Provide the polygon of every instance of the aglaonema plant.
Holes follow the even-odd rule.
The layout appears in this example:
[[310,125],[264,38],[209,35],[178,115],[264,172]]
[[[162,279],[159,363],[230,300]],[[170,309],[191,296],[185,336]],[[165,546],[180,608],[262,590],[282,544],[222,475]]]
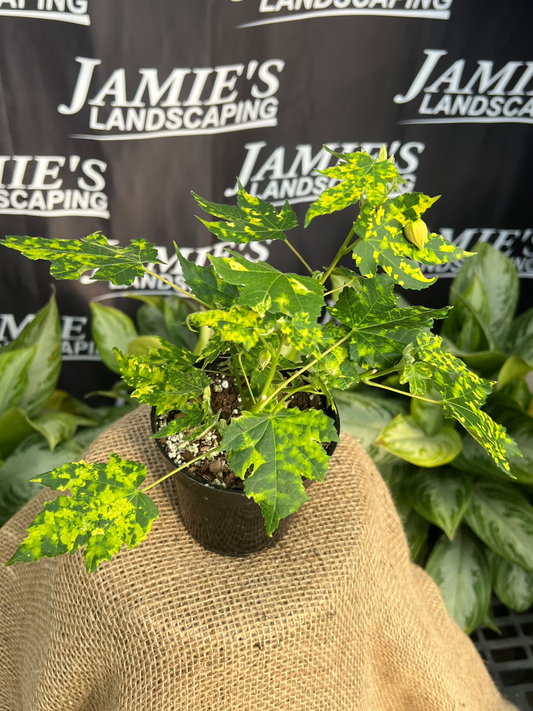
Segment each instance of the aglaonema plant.
[[[115,351],[121,375],[139,401],[155,407],[159,414],[177,410],[182,414],[154,436],[168,436],[181,432],[190,442],[210,428],[218,434],[216,446],[146,487],[146,467],[111,454],[109,464],[70,463],[37,479],[52,489],[72,492],[49,502],[28,529],[28,535],[8,564],[55,556],[85,547],[86,568],[91,572],[126,545],[129,549],[144,540],[159,512],[147,492],[172,474],[224,451],[234,474],[245,482],[245,494],[260,504],[270,536],[282,518],[297,510],[307,498],[301,476],[320,481],[326,477],[329,459],[323,445],[339,438],[332,419],[320,408],[300,409],[290,406],[295,393],[324,396],[332,406],[331,388],[345,390],[358,383],[381,388],[380,376],[396,373],[415,399],[441,403],[445,418],[455,418],[490,454],[497,467],[509,473],[508,457],[517,454],[517,447],[505,430],[481,410],[491,386],[443,348],[441,339],[430,332],[435,319],[445,318],[448,309],[398,306],[393,285],[420,290],[436,281],[424,275],[419,265],[438,265],[470,256],[438,234],[429,234],[420,216],[437,200],[420,193],[397,194],[402,180],[393,160],[383,148],[377,160],[365,153],[335,154],[339,164],[322,172],[337,181],[309,207],[304,225],[316,218],[359,204],[352,228],[328,268],[312,270],[285,234],[297,227],[297,217],[287,202],[278,214],[274,207],[240,188],[236,207],[211,203],[193,194],[200,207],[216,221],[201,221],[218,239],[238,244],[266,240],[281,240],[297,255],[309,276],[282,272],[265,263],[250,261],[232,250],[224,257],[210,257],[210,266],[195,266],[176,251],[190,295],[203,309],[187,317],[193,328],[209,327],[214,334],[198,356],[166,342],[142,357]],[[156,247],[145,239],[135,239],[126,247],[113,246],[98,232],[80,241],[8,236],[1,243],[33,259],[50,259],[52,277],[75,280],[91,269],[94,278],[125,286],[148,273],[161,278],[145,266],[159,262]],[[209,370],[234,376],[241,390],[242,408],[228,423],[212,411]],[[351,254],[359,272],[337,266],[343,256]],[[327,298],[337,288],[341,293],[334,306],[328,306]],[[342,287],[327,286],[332,276],[341,277]],[[323,325],[325,310],[332,318]]]

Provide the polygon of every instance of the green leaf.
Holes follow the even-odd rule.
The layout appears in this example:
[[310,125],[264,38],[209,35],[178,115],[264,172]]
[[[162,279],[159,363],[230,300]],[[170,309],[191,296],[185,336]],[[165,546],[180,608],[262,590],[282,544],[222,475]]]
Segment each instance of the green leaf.
[[358,393],[334,390],[332,394],[336,403],[341,423],[341,429],[359,441],[366,450],[370,452],[374,449],[373,444],[386,425],[397,415],[405,411],[405,404],[399,400],[388,400]]
[[32,427],[41,434],[46,439],[51,450],[55,449],[56,445],[60,442],[69,440],[75,433],[77,429],[79,420],[78,416],[64,412],[54,412],[44,414],[34,419],[31,423]]
[[0,469],[0,527],[4,525],[15,513],[41,490],[41,485],[30,481],[35,477],[43,472],[77,459],[82,454],[82,447],[72,440],[57,446],[53,452],[49,450],[47,443],[43,441],[40,435],[34,433],[33,436],[27,437],[7,459]]
[[528,570],[533,573],[533,508],[525,498],[510,484],[490,481],[477,481],[474,486],[471,504],[465,518],[469,526],[489,548],[502,557]]
[[0,416],[0,459],[4,460],[30,435],[35,431],[25,411],[19,408],[11,408]]
[[410,557],[412,561],[416,560],[424,545],[428,538],[429,528],[429,523],[423,518],[404,500],[395,502],[397,511],[403,526],[404,531],[410,551]]
[[214,310],[194,313],[189,318],[189,322],[196,326],[208,326],[215,329],[221,340],[241,344],[247,351],[257,344],[261,337],[269,335],[273,332],[274,322],[273,318],[266,318],[252,309],[239,306],[233,306],[228,310]]
[[28,387],[29,381],[29,370],[38,350],[38,346],[34,346],[0,353],[0,415],[20,403]]
[[96,280],[111,281],[114,285],[131,286],[136,277],[143,277],[145,273],[144,263],[160,264],[156,246],[144,239],[133,239],[126,248],[110,245],[104,235],[94,233],[81,240],[46,238],[22,236],[8,236],[0,242],[5,246],[19,251],[32,260],[48,259],[51,263],[51,275],[57,279],[79,279],[84,273],[94,269],[98,271],[90,278]]
[[170,422],[167,426],[161,429],[150,437],[153,439],[158,439],[171,436],[182,432],[186,429],[192,429],[198,427],[202,422],[206,414],[199,402],[194,402],[189,405],[184,406],[182,416],[178,417]]
[[424,334],[418,335],[416,352],[420,362],[413,364],[406,363],[400,382],[409,382],[411,393],[424,394],[431,387],[441,395],[445,417],[457,419],[473,437],[484,446],[499,467],[506,472],[510,472],[509,457],[519,455],[519,451],[515,443],[507,434],[504,428],[495,422],[481,409],[490,390],[491,384],[468,370],[464,364],[441,347],[441,338]]
[[518,356],[513,355],[508,358],[503,365],[499,373],[496,390],[499,390],[516,380],[522,378],[533,369],[533,365]]
[[169,341],[180,348],[192,351],[194,350],[198,340],[198,334],[189,328],[187,321],[189,315],[197,310],[195,302],[190,299],[171,295],[165,297],[163,301],[163,311],[165,322],[169,335]]
[[465,528],[459,528],[453,543],[444,534],[434,547],[425,569],[439,587],[448,612],[462,629],[469,635],[483,622],[490,604],[491,588],[491,579],[489,565],[483,550],[473,536]]
[[[428,402],[413,398],[411,401],[411,414],[419,425],[428,436],[436,435],[441,430],[444,425],[444,418],[442,405]],[[430,399],[436,399],[433,394],[430,390]]]
[[394,418],[391,423],[386,426],[375,443],[396,456],[418,466],[431,467],[439,467],[450,462],[460,453],[462,444],[460,435],[450,426],[445,426],[436,434],[429,437],[410,414],[405,416],[400,414]]
[[492,582],[495,592],[501,602],[509,608],[517,612],[524,612],[530,608],[533,603],[533,574],[517,565],[493,553],[491,554]]
[[284,274],[268,264],[261,262],[252,262],[235,253],[231,253],[231,258],[222,258],[210,257],[211,261],[218,276],[227,283],[244,286],[238,301],[238,305],[247,306],[261,313],[268,312],[274,314],[283,313],[291,315],[300,312],[308,313],[311,320],[315,321],[319,318],[323,303],[324,288],[316,280],[310,277],[303,277],[296,274]]
[[445,318],[448,309],[437,310],[414,306],[399,309],[396,305],[392,281],[386,276],[381,276],[374,279],[361,279],[356,288],[345,289],[334,307],[328,309],[331,315],[351,330],[350,343],[350,358],[359,365],[368,368],[387,368],[399,361],[406,346],[416,339],[417,334],[430,329],[435,318]]
[[127,352],[130,342],[137,338],[138,334],[134,323],[126,314],[119,310],[111,307],[106,307],[92,301],[91,305],[92,323],[92,332],[93,338],[103,362],[109,369],[116,373],[120,372],[114,349]]
[[56,387],[61,368],[61,326],[55,297],[54,293],[46,306],[36,313],[34,320],[25,327],[15,340],[8,345],[3,352],[35,347],[36,351],[28,372],[28,384],[21,398],[17,404],[28,412],[29,417],[36,415],[46,403]]
[[506,344],[506,350],[512,354],[520,357],[529,362],[533,362],[533,308],[531,308],[517,318],[512,324]]
[[344,390],[359,382],[361,370],[350,360],[348,348],[346,344],[336,345],[346,334],[344,327],[339,328],[330,322],[323,328],[321,343],[319,347],[321,352],[320,359],[312,368],[313,382],[318,389],[329,388],[336,388],[340,390]]
[[[475,257],[463,264],[452,285],[450,295],[452,305],[456,304],[460,295],[466,295],[475,311],[479,312],[479,302],[474,299],[470,286],[476,278],[482,286],[488,302],[490,315],[488,323],[490,331],[497,345],[507,346],[506,340],[510,330],[518,299],[519,282],[515,266],[512,261],[498,250],[487,243],[478,243],[474,248]],[[480,314],[483,318],[484,314],[482,310]]]
[[87,571],[93,573],[102,562],[108,560],[125,545],[130,549],[140,544],[146,537],[158,515],[157,507],[150,498],[138,489],[146,477],[146,467],[137,463],[122,459],[112,452],[109,464],[72,463],[36,477],[32,480],[59,491],[70,490],[72,496],[62,496],[44,504],[43,510],[29,527],[27,537],[7,564],[33,561],[46,557],[53,558],[67,552],[73,553],[85,545],[85,559]]
[[217,275],[212,265],[208,266],[199,266],[184,258],[180,252],[176,244],[174,243],[177,256],[182,269],[184,279],[187,285],[195,296],[214,307],[227,308],[231,307],[236,301],[239,296],[239,289],[234,285],[226,283]]
[[378,265],[400,286],[418,290],[426,287],[435,282],[436,278],[426,278],[416,262],[432,266],[461,259],[470,255],[435,233],[430,235],[423,249],[419,249],[405,238],[403,227],[407,224],[418,219],[438,199],[428,197],[420,193],[408,193],[386,201],[372,213],[360,215],[356,223],[356,231],[360,238],[354,245],[353,256],[363,276],[370,278],[374,277]]
[[324,191],[310,207],[306,215],[305,222],[306,228],[316,216],[329,214],[346,208],[360,200],[364,196],[372,204],[377,204],[385,198],[393,182],[399,180],[399,173],[392,160],[375,160],[365,152],[349,153],[336,153],[330,150],[325,146],[326,150],[339,159],[339,164],[318,173],[342,182]]
[[156,336],[139,336],[128,343],[127,351],[129,355],[135,355],[139,356],[148,355],[151,350],[156,350],[160,348],[162,344],[161,339]]
[[239,182],[238,206],[230,206],[209,202],[200,197],[193,192],[192,194],[201,208],[209,214],[222,219],[227,222],[209,222],[198,218],[217,238],[223,241],[238,243],[247,243],[253,241],[259,241],[280,239],[286,240],[284,232],[297,227],[297,218],[287,200],[279,214],[272,205],[247,193]]
[[407,486],[410,502],[420,515],[443,530],[450,539],[454,538],[455,533],[463,518],[469,506],[472,495],[472,483],[471,478],[448,469],[430,471],[421,469],[410,479]]
[[195,358],[191,353],[177,348],[168,342],[162,341],[163,345],[160,349],[152,351],[146,356],[129,356],[116,351],[117,359],[123,379],[129,385],[135,388],[131,395],[141,402],[157,407],[157,414],[163,414],[176,409],[181,409],[189,399],[199,397],[210,382],[209,377],[199,369],[193,366]]
[[489,349],[494,351],[495,347],[494,339],[490,331],[490,303],[481,279],[475,274],[468,285],[463,285],[463,290],[461,291],[454,287],[456,281],[452,284],[450,298],[454,307],[450,318],[443,329],[443,334],[457,343],[458,349],[467,352],[481,351]]
[[302,476],[323,482],[327,472],[329,458],[321,444],[339,440],[333,421],[322,412],[312,409],[303,412],[294,408],[274,413],[263,413],[256,415],[246,412],[239,418],[232,421],[224,433],[221,445],[229,454],[229,465],[238,477],[244,479],[247,470],[252,470],[245,483],[245,493],[260,505],[264,515],[267,533],[271,535],[277,528],[281,519],[298,510],[308,498],[302,483]]
[[307,313],[295,313],[291,319],[282,323],[280,329],[282,334],[286,336],[287,340],[292,347],[298,351],[312,355],[313,357],[320,357],[322,352],[326,349],[322,348],[325,339],[323,329],[316,323],[312,323]]
[[68,440],[75,434],[80,418],[76,415],[64,412],[48,412],[34,419],[30,419],[25,411],[19,408],[11,408],[0,417],[0,456],[4,459],[10,455],[28,436],[36,432],[45,438],[51,450],[54,450],[59,442]]

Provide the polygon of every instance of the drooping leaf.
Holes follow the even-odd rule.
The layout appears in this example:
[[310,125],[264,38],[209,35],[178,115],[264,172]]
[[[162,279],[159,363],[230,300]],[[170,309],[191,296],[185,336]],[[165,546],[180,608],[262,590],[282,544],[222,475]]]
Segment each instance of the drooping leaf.
[[450,462],[460,453],[462,444],[460,436],[452,426],[444,426],[435,434],[430,436],[419,426],[417,421],[412,416],[399,414],[384,429],[374,443],[384,448],[389,452],[415,465],[434,468],[442,466]]
[[339,440],[333,421],[322,412],[314,409],[303,411],[294,408],[274,413],[270,412],[257,415],[246,412],[239,418],[232,421],[223,434],[222,446],[229,454],[230,466],[237,476],[243,478],[250,467],[251,473],[245,481],[245,493],[260,505],[264,515],[267,533],[271,535],[278,526],[281,519],[298,510],[308,498],[302,483],[302,476],[322,482],[326,475],[329,459],[321,443]]
[[419,249],[406,239],[402,228],[410,222],[417,220],[438,198],[430,198],[420,193],[409,193],[388,200],[374,211],[359,217],[356,226],[356,231],[360,238],[354,245],[353,256],[363,276],[370,278],[374,277],[378,265],[400,286],[418,290],[426,287],[435,282],[436,278],[426,278],[416,262],[428,265],[436,265],[461,259],[470,255],[435,233],[430,235],[423,249]]
[[399,173],[392,160],[375,160],[365,152],[349,153],[336,153],[325,147],[326,150],[339,159],[338,165],[319,172],[328,177],[342,182],[322,192],[318,199],[311,205],[306,215],[305,222],[306,228],[316,216],[329,214],[344,209],[360,200],[363,195],[372,205],[381,202],[387,195],[391,185],[399,179]]
[[127,247],[111,246],[104,235],[94,233],[80,240],[47,238],[20,236],[8,236],[0,242],[5,246],[19,251],[32,260],[49,260],[51,264],[50,274],[57,279],[79,279],[86,271],[97,270],[91,279],[109,281],[118,286],[130,286],[136,277],[144,277],[146,263],[156,264],[160,263],[156,246],[144,239],[133,239]]
[[30,347],[18,349],[0,353],[0,415],[4,413],[11,408],[16,406],[21,400],[28,386],[28,377],[30,368],[33,360],[37,352],[38,346],[35,345]]
[[209,202],[200,197],[193,192],[193,196],[202,209],[209,214],[224,220],[226,222],[209,222],[198,218],[219,240],[237,243],[247,243],[251,241],[286,239],[284,232],[297,227],[297,218],[287,200],[279,214],[272,205],[257,197],[248,194],[239,182],[238,206],[231,206]]
[[[469,288],[473,280],[477,279],[481,284],[489,304],[489,318],[488,325],[497,345],[501,344],[506,347],[506,338],[511,326],[518,299],[519,282],[515,266],[511,260],[488,243],[478,243],[473,250],[476,255],[472,260],[467,260],[462,266],[451,287],[450,297],[452,305],[456,305],[461,295],[467,295],[472,302],[472,292]],[[475,310],[479,312],[478,303],[474,300],[472,304]]]
[[513,563],[491,552],[490,558],[492,573],[492,583],[495,592],[501,602],[509,608],[517,612],[524,612],[530,608],[533,603],[533,573],[528,571]]
[[59,442],[63,442],[69,440],[75,433],[78,426],[79,418],[74,414],[63,412],[50,412],[33,419],[31,422],[32,427],[41,434],[46,439],[51,450],[53,451]]
[[506,472],[511,471],[507,459],[512,456],[519,456],[519,451],[515,443],[502,426],[496,423],[481,409],[490,390],[491,384],[468,370],[463,363],[442,348],[440,338],[422,333],[417,338],[416,352],[419,362],[405,366],[400,382],[409,382],[411,391],[421,395],[431,387],[441,395],[445,417],[457,419],[473,437],[485,447],[498,466]]
[[521,357],[512,355],[508,358],[503,365],[499,373],[496,389],[500,390],[514,381],[522,378],[533,369],[533,365],[526,361]]
[[[410,413],[415,419],[418,424],[428,436],[436,435],[441,430],[444,425],[444,417],[442,405],[423,401],[417,398],[412,398],[410,405]],[[427,399],[437,399],[433,392],[429,392],[430,397]]]
[[62,496],[44,504],[43,510],[29,527],[27,536],[7,565],[19,562],[30,562],[45,557],[53,558],[67,552],[72,553],[85,546],[85,559],[87,571],[93,573],[102,562],[108,560],[125,545],[130,549],[138,545],[145,539],[158,515],[157,507],[150,498],[138,489],[146,477],[146,468],[138,463],[123,459],[112,453],[108,464],[71,463],[47,473],[37,476],[32,480],[58,491],[70,490],[72,496]]
[[502,557],[528,570],[533,573],[533,506],[511,485],[503,482],[479,481],[475,483],[471,503],[465,517],[469,526],[489,548]]
[[415,561],[422,549],[428,537],[429,529],[429,523],[423,518],[404,500],[395,502],[397,511],[401,520],[409,548],[411,560]]
[[324,290],[317,280],[310,277],[304,277],[289,273],[285,274],[266,263],[260,262],[252,262],[235,253],[231,253],[231,257],[227,258],[210,257],[211,261],[218,276],[227,283],[244,287],[239,297],[238,305],[247,306],[259,312],[294,314],[298,312],[304,312],[309,314],[310,319],[315,320],[319,318],[322,307]]
[[53,452],[49,449],[48,444],[36,433],[25,438],[6,460],[0,470],[0,527],[4,525],[15,513],[41,490],[42,486],[37,483],[32,483],[32,479],[43,472],[73,461],[82,455],[82,446],[72,440],[58,445]]
[[222,341],[240,344],[247,350],[256,345],[262,336],[270,335],[274,329],[274,319],[258,313],[252,309],[235,305],[228,310],[215,310],[198,312],[189,316],[189,322],[196,326],[208,326],[216,330]]
[[444,534],[433,548],[425,569],[439,587],[448,612],[462,629],[468,634],[472,633],[483,621],[489,608],[491,592],[491,576],[488,562],[482,548],[468,530],[463,527],[458,530],[454,541],[450,541]]
[[182,269],[184,279],[194,295],[213,307],[228,308],[232,306],[236,301],[239,295],[239,290],[235,285],[226,283],[217,275],[212,265],[208,266],[199,266],[184,258],[180,252],[176,244],[174,243],[177,256]]
[[61,326],[55,297],[53,293],[48,304],[36,313],[35,317],[22,331],[2,352],[6,352],[21,349],[35,347],[35,355],[31,363],[28,373],[28,383],[21,398],[17,404],[27,412],[30,417],[36,415],[45,404],[55,389],[61,369]]
[[199,397],[210,382],[209,378],[200,369],[193,366],[195,357],[188,352],[179,349],[167,342],[163,342],[163,347],[150,353],[146,356],[131,356],[116,352],[121,374],[126,383],[135,389],[131,395],[141,402],[157,407],[157,414],[163,414],[174,409],[181,409],[190,398]]
[[104,364],[111,370],[116,373],[120,372],[114,351],[116,347],[119,351],[128,352],[128,346],[138,335],[136,327],[130,317],[120,310],[110,307],[103,306],[93,301],[91,305],[92,325],[92,336]]
[[413,342],[418,334],[431,328],[435,319],[445,318],[448,309],[438,310],[415,306],[400,308],[396,306],[392,282],[386,275],[372,279],[361,279],[358,288],[345,289],[334,307],[328,309],[331,315],[347,327],[351,333],[349,341],[350,347],[350,358],[359,365],[369,368],[387,368],[399,361],[407,344]]
[[420,469],[408,482],[407,489],[410,501],[413,506],[420,515],[443,530],[450,539],[454,538],[455,533],[463,518],[465,513],[469,506],[472,495],[472,481],[468,476],[449,469],[437,470]]

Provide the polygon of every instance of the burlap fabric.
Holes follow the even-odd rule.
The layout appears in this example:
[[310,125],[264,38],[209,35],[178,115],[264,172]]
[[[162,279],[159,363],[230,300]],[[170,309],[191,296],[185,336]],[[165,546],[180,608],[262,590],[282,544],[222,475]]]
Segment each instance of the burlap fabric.
[[[448,616],[437,588],[421,569],[410,563],[402,528],[385,484],[359,444],[343,435],[325,484],[310,487],[310,500],[296,516],[290,532],[277,547],[246,558],[227,558],[205,551],[188,536],[177,517],[171,483],[151,490],[161,514],[146,542],[132,551],[124,552],[91,576],[86,573],[81,554],[0,569],[0,711],[409,711],[499,711],[512,708],[499,695],[473,645]],[[86,461],[107,461],[110,451],[147,463],[150,481],[166,473],[153,442],[149,441],[148,408],[142,407],[102,435],[86,453]],[[11,557],[26,528],[51,492],[45,492],[0,530],[0,563]]]

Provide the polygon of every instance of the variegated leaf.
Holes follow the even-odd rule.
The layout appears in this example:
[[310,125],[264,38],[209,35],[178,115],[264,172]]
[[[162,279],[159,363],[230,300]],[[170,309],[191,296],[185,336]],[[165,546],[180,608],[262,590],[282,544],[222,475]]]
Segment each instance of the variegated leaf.
[[60,468],[36,477],[31,480],[58,491],[70,490],[72,496],[62,496],[44,504],[43,510],[29,527],[27,536],[7,565],[19,562],[30,562],[46,557],[53,558],[68,552],[73,553],[85,545],[85,559],[87,571],[94,572],[101,562],[108,560],[125,545],[130,549],[140,544],[146,537],[154,521],[158,516],[157,508],[151,499],[138,489],[146,478],[146,467],[135,462],[122,459],[117,454],[111,454],[109,464],[88,464],[82,461],[65,465]]
[[475,483],[471,503],[465,517],[469,526],[484,543],[497,554],[521,567],[533,572],[533,506],[511,485],[503,482],[479,481]]
[[449,538],[453,539],[456,531],[469,507],[472,495],[472,479],[468,476],[449,469],[420,469],[410,479],[406,487],[411,503],[420,515],[443,530]]
[[442,466],[451,462],[460,453],[462,444],[460,436],[453,427],[447,426],[442,427],[440,431],[429,437],[419,425],[417,421],[413,416],[399,414],[381,432],[375,444],[385,449],[392,454],[418,466],[434,468]]
[[231,253],[231,257],[227,258],[210,257],[211,261],[218,276],[227,283],[244,287],[239,298],[238,304],[249,307],[260,313],[268,312],[273,314],[282,313],[292,315],[298,312],[304,312],[309,314],[309,318],[316,321],[320,314],[323,304],[323,296],[324,290],[317,280],[310,277],[305,277],[290,273],[284,274],[268,264],[261,262],[252,262],[235,253]]
[[210,326],[220,337],[221,341],[242,344],[247,351],[257,344],[260,338],[273,333],[275,321],[271,316],[264,316],[249,308],[238,306],[233,306],[228,310],[214,310],[194,313],[189,318],[189,323],[195,326]]
[[17,405],[21,400],[28,386],[28,375],[32,362],[36,355],[38,347],[36,344],[30,347],[4,351],[0,352],[0,415]]
[[392,184],[399,179],[399,173],[392,160],[373,159],[370,155],[364,152],[350,153],[336,153],[325,147],[323,148],[339,159],[339,165],[317,172],[342,182],[325,190],[315,202],[311,204],[305,219],[305,227],[317,216],[330,214],[354,204],[363,197],[372,205],[379,203],[385,198]]
[[490,555],[489,560],[492,570],[492,583],[496,594],[502,603],[511,609],[517,612],[524,612],[530,608],[533,603],[533,573],[528,571],[513,563],[489,551]]
[[350,358],[359,365],[369,368],[388,368],[399,361],[406,346],[415,340],[418,334],[431,328],[435,319],[441,319],[446,317],[448,309],[435,310],[417,306],[397,308],[391,280],[384,275],[373,279],[361,279],[356,288],[345,289],[334,307],[328,309],[331,315],[347,327],[351,333],[349,341],[350,349]]
[[430,198],[420,193],[408,193],[386,201],[374,210],[363,212],[356,222],[356,232],[360,238],[354,245],[353,256],[363,276],[370,278],[374,276],[378,265],[400,286],[418,290],[426,287],[435,282],[436,278],[426,278],[417,263],[434,265],[461,259],[470,255],[438,235],[431,234],[423,250],[419,249],[406,238],[403,231],[405,225],[418,219],[439,198]]
[[193,366],[194,356],[187,352],[177,348],[168,342],[162,341],[163,347],[157,350],[152,351],[146,356],[130,356],[115,350],[120,371],[125,382],[136,389],[130,394],[139,401],[156,407],[158,415],[183,407],[188,400],[200,396],[210,382],[208,376],[199,369]]
[[469,635],[484,621],[490,603],[491,589],[491,576],[488,562],[481,546],[466,528],[461,527],[452,543],[444,534],[433,549],[425,569],[439,587],[448,612],[461,628]]
[[272,205],[259,198],[248,194],[239,182],[238,206],[231,206],[209,202],[200,197],[193,192],[193,196],[202,209],[209,214],[224,220],[226,222],[209,222],[198,218],[207,228],[211,232],[222,241],[238,243],[244,243],[267,240],[286,239],[284,232],[297,227],[297,218],[287,200],[279,214]]
[[430,524],[414,510],[403,497],[395,502],[396,509],[402,523],[405,535],[409,548],[411,560],[415,560],[422,549],[428,537]]
[[127,352],[130,344],[138,336],[136,327],[131,318],[119,309],[104,306],[96,302],[91,302],[92,334],[100,356],[105,365],[115,373],[120,373],[114,349],[116,348],[121,351]]
[[96,270],[91,279],[110,281],[116,285],[131,285],[136,277],[145,276],[145,263],[160,264],[156,246],[144,239],[132,239],[128,247],[120,247],[109,244],[106,237],[98,232],[80,240],[64,239],[53,239],[23,236],[8,236],[0,242],[5,246],[19,251],[31,260],[49,260],[51,264],[50,274],[57,279],[79,279],[86,271]]
[[226,283],[219,278],[212,266],[199,266],[188,260],[183,257],[175,243],[174,244],[177,256],[182,269],[184,279],[187,285],[191,290],[192,294],[213,307],[217,307],[228,308],[235,303],[239,295],[239,290],[236,286]]
[[280,328],[281,332],[287,339],[290,345],[298,351],[310,354],[314,357],[320,355],[322,346],[325,340],[322,328],[316,323],[311,322],[308,314],[304,313],[295,313],[291,319],[282,323]]
[[510,473],[509,457],[519,455],[518,447],[503,427],[492,420],[481,408],[491,390],[491,383],[471,372],[462,362],[443,349],[441,338],[423,333],[417,337],[416,354],[421,366],[417,368],[418,362],[404,367],[400,382],[409,382],[411,392],[424,393],[431,387],[440,394],[445,417],[454,418],[483,446],[502,470]]
[[322,481],[326,475],[329,459],[321,443],[339,440],[333,421],[322,412],[314,409],[302,411],[295,408],[272,413],[263,413],[256,415],[246,412],[239,418],[232,421],[224,433],[221,445],[229,454],[229,464],[237,476],[244,479],[246,472],[251,471],[245,482],[245,493],[260,505],[264,515],[267,533],[271,535],[277,528],[281,519],[298,510],[308,498],[302,483],[302,476]]
[[317,379],[317,387],[324,386],[341,390],[345,390],[359,381],[363,369],[350,360],[348,347],[346,343],[340,345],[336,345],[347,333],[345,327],[339,327],[330,321],[322,330],[322,338],[320,348],[321,354],[319,360],[312,367],[313,372]]

